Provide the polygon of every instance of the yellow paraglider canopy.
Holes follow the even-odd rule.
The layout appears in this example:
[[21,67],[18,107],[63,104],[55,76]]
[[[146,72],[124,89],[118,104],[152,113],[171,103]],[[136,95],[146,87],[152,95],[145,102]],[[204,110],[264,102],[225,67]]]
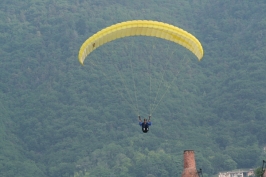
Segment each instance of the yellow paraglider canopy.
[[100,46],[113,40],[120,38],[131,36],[149,36],[161,38],[167,40],[174,42],[183,46],[189,50],[200,60],[202,59],[203,55],[203,49],[201,44],[198,39],[191,34],[175,26],[166,23],[154,21],[142,20],[135,20],[131,21],[128,21],[116,24],[103,29],[92,36],[85,41],[82,45],[79,52],[78,58],[80,63],[83,65],[85,58],[94,50]]

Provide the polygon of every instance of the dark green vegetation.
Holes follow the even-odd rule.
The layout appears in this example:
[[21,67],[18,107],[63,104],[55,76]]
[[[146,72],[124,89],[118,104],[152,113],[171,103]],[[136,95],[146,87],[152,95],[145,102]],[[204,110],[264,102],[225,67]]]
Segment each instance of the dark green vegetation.
[[[203,169],[204,176],[210,176],[220,171],[241,168],[258,167],[265,156],[261,150],[266,143],[266,129],[265,125],[266,105],[266,3],[262,1],[237,1],[225,0],[218,2],[210,0],[144,0],[95,0],[0,0],[0,6],[0,170],[0,176],[13,177],[29,177],[90,176],[130,176],[135,177],[180,176],[182,172],[182,154],[184,149],[194,149],[196,153],[197,167]],[[85,67],[80,66],[77,59],[79,47],[89,36],[101,29],[115,23],[135,19],[148,19],[162,21],[181,27],[195,35],[202,43],[206,54],[200,63],[187,51],[180,48],[172,56],[170,51],[175,50],[173,45],[159,39],[136,38],[135,40],[121,40],[98,49],[89,57],[98,62],[93,68],[89,61],[85,61]],[[149,80],[145,70],[148,66],[144,57],[153,59],[155,65],[161,66],[162,61],[171,58],[174,64],[169,66],[169,79],[166,85],[170,83],[172,78],[177,77],[168,93],[153,114],[153,125],[149,134],[142,134],[137,123],[137,116],[125,99],[118,93],[115,87],[121,88],[118,81],[113,78],[105,77],[102,71],[111,76],[120,77],[112,62],[122,71],[126,79],[126,85],[133,87],[130,67],[124,62],[127,57],[131,58],[138,71],[136,75],[140,101],[138,105],[145,108],[140,110],[144,117],[148,115]],[[155,86],[158,80],[159,72],[154,68]],[[96,65],[104,68],[98,70]],[[143,72],[143,77],[139,74]]]

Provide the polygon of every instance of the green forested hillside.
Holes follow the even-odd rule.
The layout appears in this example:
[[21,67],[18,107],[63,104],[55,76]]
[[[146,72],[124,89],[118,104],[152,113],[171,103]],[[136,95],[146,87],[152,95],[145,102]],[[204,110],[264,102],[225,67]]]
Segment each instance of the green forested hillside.
[[[119,0],[33,0],[22,1],[16,0],[1,0],[0,5],[0,132],[0,176],[54,177],[65,176],[85,177],[112,176],[152,177],[159,176],[180,176],[183,168],[183,150],[194,149],[198,168],[202,168],[205,176],[212,176],[221,171],[243,168],[257,168],[266,156],[262,149],[266,144],[265,116],[266,112],[266,61],[266,3],[262,1],[232,1],[226,0],[219,2],[208,0],[147,0],[143,1]],[[199,62],[189,51],[167,41],[145,37],[132,37],[107,44],[96,50],[86,59],[84,67],[80,65],[77,58],[80,45],[90,36],[103,28],[119,22],[136,19],[155,20],[175,25],[188,31],[197,37],[201,42],[205,52],[203,60]],[[138,124],[137,116],[147,117],[151,107],[156,108],[152,113],[152,125],[148,134],[143,134]],[[152,103],[158,92],[158,105]]]

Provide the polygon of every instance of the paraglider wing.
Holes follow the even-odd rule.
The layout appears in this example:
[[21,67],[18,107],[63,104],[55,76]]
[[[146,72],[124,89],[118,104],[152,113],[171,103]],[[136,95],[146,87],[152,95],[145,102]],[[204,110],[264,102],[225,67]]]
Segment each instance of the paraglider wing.
[[142,20],[135,20],[131,21],[128,21],[116,24],[103,29],[93,35],[84,42],[81,47],[78,56],[79,62],[83,65],[85,58],[94,50],[100,46],[113,40],[120,38],[131,36],[149,36],[161,38],[167,40],[174,42],[183,46],[189,50],[200,60],[202,59],[203,55],[203,49],[200,42],[191,34],[175,26],[166,23],[154,21]]

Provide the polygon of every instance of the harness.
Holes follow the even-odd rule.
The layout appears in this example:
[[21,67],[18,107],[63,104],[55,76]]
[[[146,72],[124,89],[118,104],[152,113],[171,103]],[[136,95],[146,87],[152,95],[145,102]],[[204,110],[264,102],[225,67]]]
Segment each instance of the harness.
[[149,127],[148,123],[144,124],[143,122],[142,125],[142,129],[143,133],[147,133],[149,131]]

